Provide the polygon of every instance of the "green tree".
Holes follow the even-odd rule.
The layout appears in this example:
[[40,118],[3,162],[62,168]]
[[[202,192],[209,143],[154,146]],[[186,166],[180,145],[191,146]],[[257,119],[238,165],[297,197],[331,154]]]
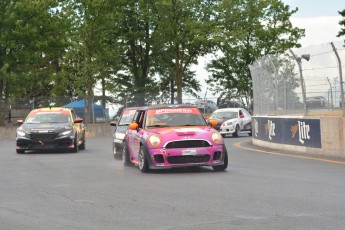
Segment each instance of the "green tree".
[[338,12],[343,18],[339,23],[340,27],[341,25],[342,27],[337,36],[337,37],[344,36],[345,34],[345,9],[343,10]]
[[[197,58],[211,51],[212,45],[212,37],[214,32],[215,6],[218,1],[210,0],[191,0],[187,1],[177,0],[165,0],[163,1],[159,1],[159,8],[161,11],[159,19],[159,37],[164,46],[164,50],[169,59],[167,68],[171,68],[173,65],[173,69],[169,71],[168,80],[174,80],[176,85],[178,103],[182,103],[182,94],[183,88],[188,89],[192,88],[199,89],[200,85],[193,79],[194,75],[189,69],[192,64],[197,64]],[[171,79],[171,74],[175,75],[173,79]],[[160,60],[165,60],[168,58],[163,58]]]
[[112,28],[113,6],[113,1],[107,0],[76,0],[72,1],[67,1],[63,9],[70,17],[72,26],[68,33],[70,43],[63,61],[63,72],[60,76],[59,83],[60,88],[66,87],[68,92],[74,97],[83,97],[85,100],[85,118],[86,122],[91,122],[91,106],[94,100],[94,90],[98,82],[102,82],[105,88],[105,81],[114,71],[114,60],[117,59],[114,39],[111,33]]
[[247,98],[247,104],[252,96],[252,85],[250,72],[248,66],[257,59],[265,55],[279,53],[283,52],[292,47],[299,47],[298,41],[304,34],[304,30],[292,26],[290,20],[290,16],[295,13],[297,9],[292,10],[286,5],[279,0],[253,0],[243,1],[239,0],[229,1],[224,0],[218,9],[219,15],[218,26],[222,28],[218,38],[220,41],[218,47],[219,51],[217,58],[208,65],[208,70],[213,74],[207,81],[212,91],[219,93],[223,93],[227,98]]
[[15,1],[11,0],[5,0],[0,3],[1,9],[0,16],[1,20],[0,25],[0,69],[2,69],[0,84],[1,97],[4,97],[6,102],[10,97],[30,97],[49,96],[54,83],[53,78],[60,70],[60,65],[59,61],[63,54],[66,46],[66,39],[64,31],[65,23],[63,16],[59,10],[59,1],[55,0],[45,0],[29,1],[19,0]]

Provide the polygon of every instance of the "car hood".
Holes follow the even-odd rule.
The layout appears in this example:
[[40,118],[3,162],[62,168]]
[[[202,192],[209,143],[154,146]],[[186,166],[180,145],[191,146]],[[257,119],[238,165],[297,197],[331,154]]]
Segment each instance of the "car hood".
[[222,124],[226,121],[235,121],[239,118],[226,119],[220,118],[209,118],[217,121],[217,125],[221,125]]
[[30,123],[24,123],[17,129],[28,133],[35,133],[35,132],[39,133],[50,132],[55,132],[57,133],[72,129],[72,125],[69,123],[42,123],[38,124]]
[[161,144],[158,146],[160,147],[164,146],[167,142],[183,140],[205,140],[209,141],[212,145],[215,144],[211,139],[211,135],[213,132],[217,132],[215,129],[209,126],[192,126],[188,127],[182,126],[180,127],[171,127],[163,128],[151,129],[147,132],[147,136],[145,139],[147,140],[150,135],[157,134],[161,137]]
[[227,122],[235,122],[239,119],[237,118],[233,118],[231,119],[225,120],[224,119],[222,123]]

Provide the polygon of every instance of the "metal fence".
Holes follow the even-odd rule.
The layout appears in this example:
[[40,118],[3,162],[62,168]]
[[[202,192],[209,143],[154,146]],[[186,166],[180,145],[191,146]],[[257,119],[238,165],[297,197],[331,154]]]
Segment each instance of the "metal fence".
[[332,42],[289,51],[282,54],[272,55],[268,55],[258,60],[249,66],[251,72],[253,85],[253,115],[288,115],[305,116],[322,114],[343,115],[344,102],[342,103],[344,95],[343,82],[343,71],[345,59],[345,50],[343,40],[336,42]]
[[[17,120],[26,118],[26,117],[32,109],[47,107],[68,107],[73,108],[77,115],[85,119],[85,103],[82,98],[51,98],[53,97],[45,98],[41,97],[39,98],[11,98],[6,104],[3,100],[0,106],[0,126],[7,126],[15,125]],[[123,100],[123,102],[113,103],[109,102],[114,100],[106,100],[105,106],[101,106],[101,100],[95,98],[91,104],[93,105],[89,110],[90,119],[88,123],[102,123],[111,121],[117,116],[119,116],[123,108],[127,107],[138,106],[135,102]],[[183,98],[183,103],[197,105],[202,113],[209,114],[218,108],[216,97],[211,97],[200,99],[190,95],[185,95]],[[158,104],[170,104],[171,100],[163,101],[158,97],[156,102],[151,100],[145,105]],[[106,95],[107,99],[111,99],[111,95]],[[204,101],[209,103],[201,104]],[[175,99],[174,104],[178,103]]]

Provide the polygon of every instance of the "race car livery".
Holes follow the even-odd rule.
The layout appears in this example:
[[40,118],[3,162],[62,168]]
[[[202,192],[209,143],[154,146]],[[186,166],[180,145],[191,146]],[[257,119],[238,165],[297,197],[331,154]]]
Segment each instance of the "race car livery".
[[21,120],[16,121],[21,125],[17,128],[16,137],[16,153],[23,153],[27,150],[59,149],[67,149],[74,152],[85,149],[85,127],[83,123],[83,119],[76,116],[73,109],[54,107],[52,108],[45,108],[35,109],[30,112],[25,121]]
[[211,125],[215,125],[215,121],[210,121],[208,124],[196,106],[188,105],[163,105],[157,106],[138,107],[134,116],[133,123],[130,125],[125,138],[123,153],[123,158],[125,165],[132,164],[138,165],[140,170],[144,172],[154,169],[195,166],[211,166],[214,170],[221,171],[226,169],[228,164],[228,158],[227,151],[221,136]]

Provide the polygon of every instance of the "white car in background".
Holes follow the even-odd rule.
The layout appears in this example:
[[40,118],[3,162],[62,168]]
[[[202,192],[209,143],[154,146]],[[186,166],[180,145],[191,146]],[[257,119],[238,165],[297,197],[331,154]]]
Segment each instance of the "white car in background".
[[247,110],[243,108],[221,108],[223,109],[218,109],[213,112],[210,116],[209,119],[213,119],[217,120],[217,126],[215,127],[220,133],[223,137],[224,137],[229,134],[230,134],[234,137],[239,137],[237,136],[241,133],[246,133],[250,136],[252,135],[251,116]]

